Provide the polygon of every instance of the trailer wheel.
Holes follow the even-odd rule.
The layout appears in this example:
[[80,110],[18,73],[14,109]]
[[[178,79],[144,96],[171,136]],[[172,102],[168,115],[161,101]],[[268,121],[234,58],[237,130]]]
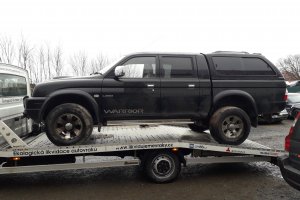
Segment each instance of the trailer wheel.
[[50,112],[46,119],[46,133],[50,141],[56,145],[60,146],[64,146],[78,144],[82,144],[88,139],[92,132],[93,128],[93,119],[89,112],[83,107],[77,104],[69,103],[65,103],[67,104],[62,104],[57,106],[52,110]]
[[221,108],[214,113],[210,121],[210,132],[212,137],[218,142],[222,144],[238,145],[244,142],[247,138],[249,134],[251,126],[251,123],[249,118],[246,112],[241,109],[236,107],[227,106],[222,108]]
[[146,159],[145,164],[145,172],[148,178],[152,181],[158,183],[164,183],[171,182],[177,178],[181,170],[181,164],[178,157],[174,153],[167,151],[161,151],[159,152],[154,152],[149,155]]

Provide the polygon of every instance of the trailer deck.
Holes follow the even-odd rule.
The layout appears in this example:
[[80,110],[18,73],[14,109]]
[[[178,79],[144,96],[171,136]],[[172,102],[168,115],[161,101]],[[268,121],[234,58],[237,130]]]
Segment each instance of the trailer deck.
[[[247,139],[243,144],[237,146],[233,146],[218,144],[211,138],[209,133],[196,133],[185,127],[168,126],[162,125],[140,126],[134,126],[113,126],[103,127],[100,133],[95,129],[90,140],[85,145],[65,146],[54,146],[48,139],[45,133],[23,139],[19,138],[7,138],[11,141],[14,140],[14,143],[10,142],[6,145],[0,146],[0,157],[3,161],[0,168],[0,174],[63,170],[72,169],[96,168],[135,165],[140,165],[142,160],[139,156],[139,152],[153,152],[159,150],[181,151],[189,152],[184,157],[184,164],[207,163],[246,162],[250,162],[265,161],[269,162],[287,153],[283,150],[271,149],[265,146]],[[29,164],[18,166],[20,160],[26,159],[33,163],[40,158],[47,159],[57,158],[57,156],[67,158],[74,157],[74,162],[69,159],[65,162],[41,164]],[[3,135],[10,131],[9,137],[13,137],[13,132],[7,127],[3,130],[4,124],[0,119],[0,133]],[[13,160],[15,165],[6,166],[6,160]],[[100,161],[96,161],[90,157],[101,157]],[[122,158],[112,158],[113,154]],[[109,159],[102,159],[106,156]]]

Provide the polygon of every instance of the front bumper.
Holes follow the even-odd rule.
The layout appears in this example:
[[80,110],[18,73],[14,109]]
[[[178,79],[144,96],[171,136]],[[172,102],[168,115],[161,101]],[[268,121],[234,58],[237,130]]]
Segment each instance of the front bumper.
[[287,156],[283,156],[278,159],[278,163],[283,177],[287,183],[293,187],[298,190],[300,190],[300,170],[297,169],[293,167],[290,163],[289,157]]
[[24,98],[23,102],[24,106],[24,116],[31,119],[36,122],[41,122],[42,118],[41,114],[42,108],[46,98],[40,97],[33,97],[27,98],[29,97],[25,98]]

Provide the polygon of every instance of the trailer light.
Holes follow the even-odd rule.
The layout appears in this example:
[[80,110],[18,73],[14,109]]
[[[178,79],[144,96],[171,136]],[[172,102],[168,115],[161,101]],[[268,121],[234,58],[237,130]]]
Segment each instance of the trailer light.
[[284,96],[283,95],[283,100],[287,102],[288,98],[288,91],[287,88]]
[[172,148],[173,153],[174,152],[178,152],[178,148]]
[[11,159],[14,161],[18,161],[22,158],[18,157],[12,157]]

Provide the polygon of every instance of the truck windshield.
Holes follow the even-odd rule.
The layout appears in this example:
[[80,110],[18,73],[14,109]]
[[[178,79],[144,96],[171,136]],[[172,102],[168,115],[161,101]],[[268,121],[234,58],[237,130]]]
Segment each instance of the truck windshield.
[[101,74],[104,74],[110,69],[117,63],[126,56],[123,56],[119,58],[114,61],[102,69],[97,73]]
[[23,96],[27,95],[27,85],[26,78],[24,77],[11,74],[0,74],[0,97],[6,97],[19,96]]

